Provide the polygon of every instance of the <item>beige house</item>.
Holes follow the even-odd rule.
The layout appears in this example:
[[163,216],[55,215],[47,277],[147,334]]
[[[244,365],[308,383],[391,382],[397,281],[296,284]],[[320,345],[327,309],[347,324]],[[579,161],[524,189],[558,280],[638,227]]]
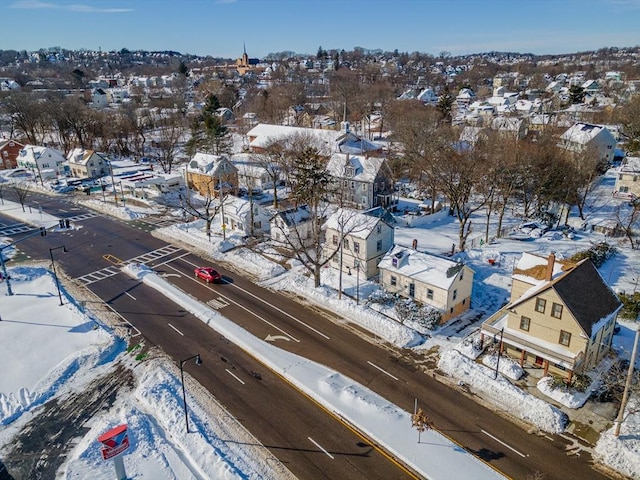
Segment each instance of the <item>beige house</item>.
[[229,193],[237,193],[238,183],[238,170],[226,156],[221,156],[197,152],[189,162],[185,170],[185,182],[188,188],[196,190],[202,196],[214,197],[219,196],[220,192],[224,194]]
[[624,164],[617,169],[615,185],[613,193],[614,197],[618,197],[630,199],[635,199],[640,197],[640,157],[626,157]]
[[396,245],[384,256],[379,265],[380,275],[380,284],[385,291],[406,298],[410,298],[424,305],[428,305],[442,311],[441,324],[459,315],[470,308],[474,271],[465,265],[439,256],[417,251],[413,249]]
[[109,174],[109,161],[103,154],[90,150],[79,148],[74,148],[67,156],[68,167],[72,176],[79,178],[97,178]]
[[589,259],[584,259],[576,264],[557,260],[553,254],[546,258],[524,252],[513,272],[510,302],[483,323],[481,332],[483,341],[485,337],[502,338],[500,349],[519,359],[521,367],[527,364],[543,368],[545,376],[549,373],[565,377],[570,382],[574,374],[588,371],[595,367],[611,349],[615,321],[622,304]]
[[356,274],[361,275],[363,279],[368,279],[378,274],[378,263],[394,243],[394,229],[381,218],[365,214],[352,209],[340,208],[334,214],[330,216],[325,225],[325,242],[323,252],[326,258],[332,257],[329,265],[333,268],[339,269],[348,274]]

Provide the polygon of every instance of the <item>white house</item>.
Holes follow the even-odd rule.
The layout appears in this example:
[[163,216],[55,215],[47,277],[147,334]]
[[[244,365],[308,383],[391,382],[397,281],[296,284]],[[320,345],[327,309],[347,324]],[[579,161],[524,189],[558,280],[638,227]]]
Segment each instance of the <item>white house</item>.
[[17,161],[18,168],[24,168],[31,171],[43,179],[54,178],[64,172],[64,166],[66,160],[62,153],[49,147],[26,145],[20,152]]
[[640,157],[627,157],[622,165],[616,170],[616,178],[613,195],[619,197],[630,199],[640,198]]
[[614,157],[616,143],[616,139],[606,127],[599,125],[580,122],[575,124],[562,134],[560,138],[560,146],[572,152],[583,152],[588,149],[593,149],[598,155],[601,160],[607,162],[612,162]]
[[279,173],[280,169],[277,164],[267,164],[256,161],[252,154],[235,154],[229,159],[237,169],[238,173],[238,182],[240,187],[244,187],[248,189],[260,191],[273,188],[273,176],[278,183],[280,175]]
[[270,230],[271,240],[286,247],[298,249],[302,246],[307,247],[311,245],[314,239],[312,230],[314,218],[312,218],[311,214],[306,205],[281,211],[272,217],[270,221]]
[[270,224],[270,215],[264,208],[254,201],[230,195],[227,195],[224,199],[220,212],[222,216],[223,228],[229,231],[237,231],[245,235],[257,235],[269,232]]
[[384,290],[390,293],[413,299],[422,304],[431,306],[442,312],[441,323],[459,315],[470,308],[474,271],[466,265],[454,261],[450,259],[418,251],[410,248],[395,245],[382,259],[379,264],[380,274],[380,284]]
[[74,148],[67,156],[68,165],[71,175],[78,178],[95,178],[103,176],[109,173],[109,160],[105,155],[94,151],[80,148]]
[[333,268],[340,269],[349,274],[359,274],[368,279],[378,274],[378,263],[394,242],[394,228],[380,218],[361,213],[355,210],[344,208],[340,208],[330,216],[325,224],[325,237],[324,254],[326,258],[332,257],[329,265]]

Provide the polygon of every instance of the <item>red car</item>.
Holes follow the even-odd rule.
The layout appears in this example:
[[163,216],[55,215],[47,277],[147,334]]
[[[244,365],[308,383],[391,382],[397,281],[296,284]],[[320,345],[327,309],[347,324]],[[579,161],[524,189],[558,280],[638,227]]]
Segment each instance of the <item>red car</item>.
[[210,267],[197,267],[194,271],[196,278],[200,278],[204,280],[208,283],[217,282],[221,281],[222,277],[214,268]]

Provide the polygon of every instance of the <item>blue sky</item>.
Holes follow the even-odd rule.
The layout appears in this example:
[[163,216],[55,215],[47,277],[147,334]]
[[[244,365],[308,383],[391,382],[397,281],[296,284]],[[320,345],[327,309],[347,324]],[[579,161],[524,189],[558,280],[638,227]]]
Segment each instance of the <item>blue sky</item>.
[[0,18],[4,19],[0,35],[0,49],[29,50],[59,46],[67,49],[138,50],[170,50],[200,55],[235,58],[241,56],[244,42],[250,57],[262,57],[269,53],[284,51],[315,54],[319,48],[351,50],[355,47],[412,52],[419,51],[436,55],[445,50],[454,55],[496,50],[548,54],[569,53],[611,46],[640,46],[640,0],[321,0],[0,0]]

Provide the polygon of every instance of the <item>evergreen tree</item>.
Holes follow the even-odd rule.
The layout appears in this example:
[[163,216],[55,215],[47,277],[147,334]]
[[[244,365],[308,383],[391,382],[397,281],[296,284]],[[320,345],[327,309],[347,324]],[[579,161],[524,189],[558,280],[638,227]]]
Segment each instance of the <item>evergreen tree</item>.
[[572,85],[569,90],[569,98],[571,104],[578,104],[583,103],[585,96],[584,90],[581,86],[577,85]]

